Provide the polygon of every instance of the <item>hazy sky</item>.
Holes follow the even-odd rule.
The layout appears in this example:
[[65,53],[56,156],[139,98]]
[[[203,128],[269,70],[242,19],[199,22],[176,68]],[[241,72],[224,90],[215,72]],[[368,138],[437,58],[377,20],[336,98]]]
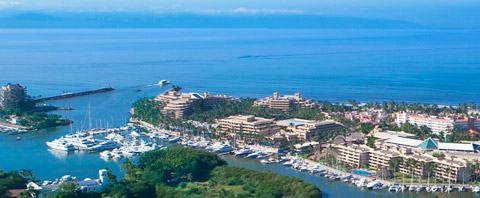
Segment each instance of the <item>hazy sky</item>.
[[168,13],[191,13],[216,15],[221,14],[292,14],[315,15],[343,16],[371,18],[404,20],[417,23],[438,25],[451,23],[466,24],[477,24],[480,18],[480,0],[0,0],[0,11],[11,10],[48,11],[91,12],[133,12]]

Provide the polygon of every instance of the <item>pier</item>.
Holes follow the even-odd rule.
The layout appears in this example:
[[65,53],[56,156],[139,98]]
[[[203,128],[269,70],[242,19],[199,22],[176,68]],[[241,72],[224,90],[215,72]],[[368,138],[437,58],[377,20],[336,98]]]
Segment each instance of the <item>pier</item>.
[[82,92],[65,94],[60,95],[56,96],[49,97],[37,99],[35,102],[38,103],[47,101],[58,100],[66,99],[71,98],[83,96],[108,92],[116,90],[108,86],[108,88],[103,88],[95,90]]

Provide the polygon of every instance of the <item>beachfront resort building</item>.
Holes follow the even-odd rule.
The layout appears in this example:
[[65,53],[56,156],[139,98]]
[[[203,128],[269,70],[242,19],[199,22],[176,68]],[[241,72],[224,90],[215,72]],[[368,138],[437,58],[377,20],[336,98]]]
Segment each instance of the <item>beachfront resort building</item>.
[[273,119],[268,119],[259,117],[255,117],[252,115],[237,115],[233,116],[230,116],[226,118],[215,120],[218,125],[219,132],[228,132],[234,134],[255,134],[259,135],[268,136],[272,135],[280,131],[280,127],[278,127]]
[[321,133],[329,132],[334,131],[340,129],[343,125],[339,123],[332,120],[317,121],[313,120],[307,120],[294,118],[292,119],[277,121],[276,124],[285,128],[287,134],[294,134],[300,139],[309,140]]
[[161,102],[165,105],[161,111],[162,115],[170,117],[179,119],[192,114],[195,108],[207,108],[212,106],[218,104],[224,103],[230,100],[234,100],[234,98],[223,95],[211,95],[210,93],[206,92],[202,95],[198,93],[180,93],[174,90],[171,90],[166,93],[155,96],[154,100]]
[[414,153],[407,149],[401,149],[371,148],[364,145],[334,145],[333,147],[337,156],[337,159],[343,163],[348,164],[353,168],[370,168],[382,171],[386,169],[392,170],[416,177],[420,177],[425,178],[429,176],[447,180],[454,182],[468,181],[470,178],[470,170],[471,163],[463,159],[452,159],[436,157],[427,153]]
[[403,112],[401,113],[395,113],[396,122],[399,126],[407,122],[414,125],[421,126],[425,126],[431,129],[432,133],[437,134],[441,132],[447,132],[450,128],[450,130],[454,128],[454,126],[459,126],[466,129],[474,129],[480,125],[480,119],[470,118],[463,118],[441,117],[433,116],[416,114],[412,113]]
[[302,97],[300,93],[296,93],[293,95],[287,95],[279,96],[279,92],[275,92],[274,91],[273,96],[254,101],[254,105],[257,106],[266,106],[273,109],[281,109],[281,110],[286,112],[294,105],[299,105],[304,108],[310,107],[308,108],[310,108],[315,106],[315,102],[311,100],[307,100],[303,97]]
[[5,86],[1,87],[1,102],[0,106],[3,110],[14,109],[20,109],[26,100],[27,96],[27,89],[18,84],[10,84],[10,83]]

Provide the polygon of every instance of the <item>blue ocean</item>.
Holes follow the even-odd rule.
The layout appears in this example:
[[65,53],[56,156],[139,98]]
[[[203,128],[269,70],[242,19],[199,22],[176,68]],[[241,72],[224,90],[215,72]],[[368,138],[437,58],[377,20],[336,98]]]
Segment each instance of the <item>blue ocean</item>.
[[[168,87],[149,86],[162,79],[166,79],[183,88],[185,92],[201,92],[208,91],[214,94],[225,94],[237,97],[249,97],[262,98],[276,92],[283,94],[301,93],[307,98],[337,102],[344,102],[348,99],[354,99],[361,102],[393,100],[399,101],[455,105],[461,103],[480,102],[480,30],[399,30],[299,29],[74,29],[1,29],[0,34],[0,84],[19,83],[28,87],[28,94],[35,96],[55,96],[65,91],[72,92],[91,90],[110,86],[116,89],[112,92],[52,102],[48,104],[64,107],[70,106],[76,110],[54,112],[74,121],[74,125],[47,129],[22,135],[22,141],[15,141],[16,136],[0,135],[0,169],[8,171],[24,168],[33,170],[38,180],[53,179],[69,174],[79,178],[96,177],[98,169],[108,167],[120,176],[119,162],[101,160],[97,154],[83,153],[63,153],[48,149],[45,143],[72,131],[86,129],[86,125],[89,106],[94,127],[119,126],[124,125],[129,117],[128,111],[135,100],[144,97],[151,97],[166,91]],[[240,160],[227,156],[226,160],[231,164],[262,171],[274,171],[285,175],[299,177],[320,187],[326,197],[400,197],[408,194],[393,195],[386,192],[370,192],[315,176],[296,172],[279,165],[263,165],[255,161]],[[473,195],[461,194],[469,197]]]
[[371,101],[397,100],[401,101],[444,104],[456,104],[466,102],[480,102],[480,78],[480,30],[393,30],[265,29],[147,29],[143,30],[115,29],[23,30],[0,30],[0,64],[1,74],[0,83],[17,82],[26,85],[33,95],[55,95],[64,91],[77,91],[108,86],[123,88],[152,84],[162,79],[167,79],[189,91],[221,93],[238,97],[263,97],[275,91],[286,94],[298,92],[309,98],[339,102],[351,99],[364,102]]

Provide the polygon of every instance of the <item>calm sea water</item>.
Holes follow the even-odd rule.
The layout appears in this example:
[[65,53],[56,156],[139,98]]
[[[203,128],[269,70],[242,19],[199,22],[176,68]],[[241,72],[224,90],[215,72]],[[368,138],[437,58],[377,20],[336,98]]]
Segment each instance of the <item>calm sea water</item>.
[[[349,98],[361,101],[380,101],[392,99],[410,102],[420,102],[444,104],[456,104],[466,102],[480,102],[480,78],[480,31],[474,30],[290,30],[247,29],[237,30],[232,29],[180,30],[0,30],[0,84],[19,83],[28,87],[31,95],[51,96],[60,94],[64,91],[81,91],[109,86],[116,88],[114,92],[53,102],[57,106],[71,106],[76,110],[69,112],[56,112],[76,122],[72,127],[60,127],[22,135],[22,140],[17,142],[13,136],[0,135],[0,169],[9,170],[24,168],[33,169],[38,179],[53,179],[66,174],[74,175],[80,178],[97,176],[97,170],[106,167],[121,175],[117,162],[101,160],[97,155],[85,153],[68,154],[48,150],[45,142],[59,137],[70,131],[87,127],[86,120],[90,103],[93,126],[118,126],[123,125],[129,116],[127,112],[134,101],[141,97],[150,97],[163,92],[168,88],[147,86],[166,78],[187,91],[220,93],[240,97],[265,97],[275,91],[287,94],[300,92],[308,98],[342,102]],[[257,170],[269,170],[291,176],[299,177],[320,187],[326,196],[335,197],[346,196],[363,197],[420,196],[369,192],[339,183],[330,183],[319,177],[311,176],[278,166],[267,166],[235,158],[226,158],[229,163]]]

